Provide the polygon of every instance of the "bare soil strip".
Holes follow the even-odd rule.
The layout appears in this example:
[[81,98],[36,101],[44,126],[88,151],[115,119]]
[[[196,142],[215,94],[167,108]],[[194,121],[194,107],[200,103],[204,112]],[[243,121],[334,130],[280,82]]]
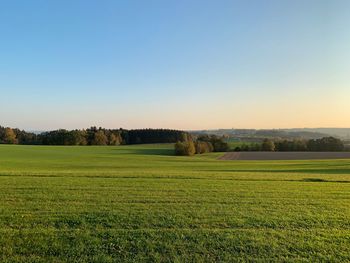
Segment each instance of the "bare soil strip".
[[331,159],[350,159],[350,152],[227,152],[226,154],[218,158],[220,160],[310,160]]

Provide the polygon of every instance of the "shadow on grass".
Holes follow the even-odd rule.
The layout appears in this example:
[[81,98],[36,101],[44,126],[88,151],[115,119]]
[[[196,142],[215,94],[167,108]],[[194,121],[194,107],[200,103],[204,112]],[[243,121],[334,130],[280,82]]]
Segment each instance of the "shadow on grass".
[[[134,148],[128,148],[125,152],[124,154],[128,154],[133,155],[133,154],[140,155],[149,155],[168,156],[175,156],[174,154],[174,150],[172,149],[166,149],[162,148],[158,149],[154,149],[148,148],[150,149],[144,148],[138,148],[132,149]],[[118,151],[120,151],[119,149]]]
[[327,180],[319,178],[305,178],[299,181],[308,182],[329,182],[329,180]]
[[301,180],[298,181],[305,182],[319,182],[334,183],[350,183],[350,181],[340,180],[329,180],[318,178],[305,178]]

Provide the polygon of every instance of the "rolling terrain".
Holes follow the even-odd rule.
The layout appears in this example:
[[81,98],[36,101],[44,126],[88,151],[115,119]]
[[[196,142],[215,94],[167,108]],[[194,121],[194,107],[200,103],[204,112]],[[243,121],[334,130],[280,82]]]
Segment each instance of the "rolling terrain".
[[0,262],[198,262],[237,261],[272,262],[346,262],[350,261],[350,160],[316,160],[222,161],[217,159],[223,154],[215,153],[186,157],[173,156],[173,145],[142,145],[107,147],[25,146],[0,145]]

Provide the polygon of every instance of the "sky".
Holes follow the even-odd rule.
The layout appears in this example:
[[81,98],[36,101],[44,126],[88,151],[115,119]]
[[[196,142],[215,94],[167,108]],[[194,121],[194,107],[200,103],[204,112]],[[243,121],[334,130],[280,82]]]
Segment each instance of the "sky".
[[350,1],[324,0],[256,0],[149,0],[107,1],[75,0],[45,1],[0,0],[0,125],[30,130],[72,129],[99,126],[110,128],[164,128],[187,129],[327,127],[350,127]]

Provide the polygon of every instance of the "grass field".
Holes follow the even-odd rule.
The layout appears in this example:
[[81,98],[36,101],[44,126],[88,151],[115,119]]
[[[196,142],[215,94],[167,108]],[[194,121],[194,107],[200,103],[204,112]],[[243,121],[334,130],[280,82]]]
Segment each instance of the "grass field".
[[210,154],[192,157],[172,157],[172,145],[154,145],[107,147],[79,147],[9,146],[1,145],[0,153],[0,262],[223,262],[248,261],[267,262],[350,262],[350,160],[290,161],[220,161],[216,159],[221,154]]

